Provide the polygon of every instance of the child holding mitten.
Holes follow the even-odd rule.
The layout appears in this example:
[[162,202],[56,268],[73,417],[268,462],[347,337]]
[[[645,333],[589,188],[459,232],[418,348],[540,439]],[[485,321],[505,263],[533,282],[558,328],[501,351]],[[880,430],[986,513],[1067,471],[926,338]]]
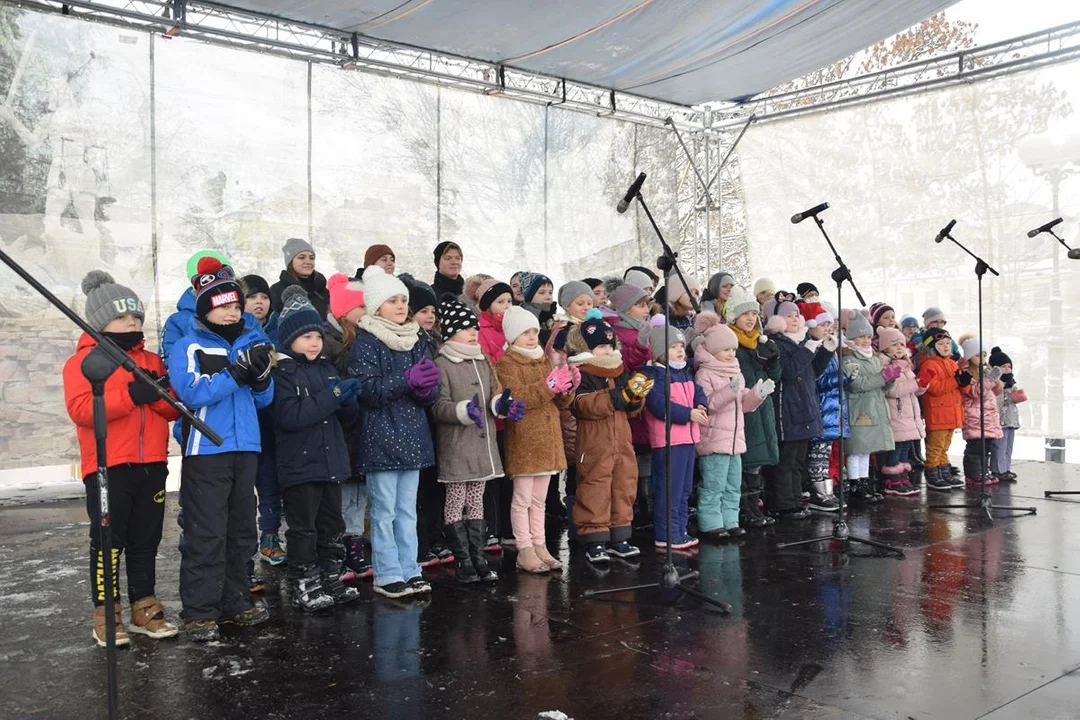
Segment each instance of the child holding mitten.
[[1002,437],[994,442],[991,454],[991,470],[995,477],[1004,482],[1015,482],[1018,476],[1011,471],[1011,467],[1015,432],[1021,426],[1017,405],[1027,400],[1026,393],[1016,384],[1011,358],[996,346],[991,351],[989,357],[989,366],[1000,368],[1001,373],[1002,391],[996,396],[1002,428]]
[[927,390],[918,384],[909,353],[905,335],[896,328],[879,327],[877,340],[880,351],[878,358],[884,370],[894,367],[899,368],[899,373],[893,383],[886,391],[886,396],[895,449],[889,453],[881,470],[884,475],[894,481],[895,494],[905,496],[919,494],[912,482],[910,474],[912,467],[908,461],[914,446],[925,438],[925,429],[919,399]]
[[[700,425],[708,423],[708,399],[700,386],[694,382],[693,372],[687,366],[686,338],[680,328],[658,325],[651,328],[650,343],[652,359],[641,371],[655,383],[646,398],[646,419],[652,452],[652,479],[653,515],[656,548],[665,549],[670,541],[673,550],[684,550],[698,544],[698,540],[688,534],[688,504],[693,485],[695,446],[701,437]],[[670,450],[667,445],[667,406],[664,387],[665,375],[670,376]],[[671,489],[670,496],[672,507],[668,509],[666,485],[669,481]],[[671,475],[668,479],[669,455]]]
[[985,354],[981,352],[979,338],[969,338],[961,344],[962,359],[959,365],[961,373],[967,373],[972,379],[970,383],[961,388],[964,416],[962,435],[966,442],[963,460],[966,485],[997,484],[1000,480],[990,472],[990,454],[995,442],[1003,437],[1003,433],[996,396],[1003,392],[1004,385],[1001,380],[1001,367],[986,367]]
[[456,300],[446,298],[440,302],[438,311],[444,341],[435,362],[439,370],[439,393],[434,408],[439,453],[438,460],[439,481],[446,484],[444,521],[452,541],[459,583],[494,582],[499,577],[484,558],[484,546],[487,535],[483,503],[485,482],[504,476],[496,440],[495,417],[519,420],[524,416],[525,406],[504,393],[479,341],[479,322],[472,310]]
[[715,313],[706,311],[695,317],[695,329],[700,340],[695,357],[695,380],[708,399],[707,422],[702,427],[696,449],[701,467],[702,480],[698,495],[698,527],[711,540],[744,535],[746,531],[739,526],[739,519],[742,477],[742,455],[746,450],[744,414],[753,413],[775,389],[773,380],[758,380],[751,389],[746,386],[736,354],[739,343],[735,333],[721,322]]
[[261,443],[257,411],[269,405],[274,393],[272,375],[273,351],[256,319],[242,313],[243,294],[231,268],[211,256],[200,259],[193,281],[196,309],[188,334],[176,342],[168,356],[169,375],[178,397],[224,439],[221,446],[212,444],[185,420],[181,429],[184,448],[180,494],[184,515],[184,540],[181,550],[180,591],[186,632],[193,641],[214,641],[220,637],[218,622],[255,626],[269,619],[266,609],[251,604],[247,563],[257,547],[254,488]]
[[625,558],[640,554],[640,550],[629,543],[637,480],[637,470],[628,417],[639,412],[654,383],[641,373],[630,375],[625,371],[614,331],[597,310],[590,310],[583,322],[572,327],[567,336],[567,349],[570,353],[569,362],[581,372],[581,381],[571,405],[577,424],[576,450],[578,469],[577,495],[572,516],[578,539],[584,546],[587,560],[593,564],[610,562],[610,554]]
[[545,500],[551,476],[566,468],[559,419],[559,409],[568,408],[581,379],[580,370],[567,364],[554,369],[539,342],[540,325],[535,315],[522,307],[512,307],[506,310],[503,320],[503,329],[509,348],[495,368],[502,385],[513,389],[517,399],[524,403],[527,412],[523,418],[506,424],[506,473],[513,483],[511,522],[517,550],[517,568],[528,572],[537,573],[560,568],[562,564],[548,552],[545,534]]
[[[80,473],[85,486],[87,511],[90,521],[90,586],[94,611],[92,637],[100,647],[106,646],[106,612],[115,613],[115,646],[129,645],[128,630],[157,639],[176,636],[177,628],[165,619],[164,609],[155,596],[156,558],[162,534],[168,449],[168,422],[180,416],[150,384],[134,378],[132,373],[122,368],[116,369],[104,383],[104,398],[108,429],[106,455],[108,466],[111,529],[113,544],[111,558],[114,608],[105,608],[104,557],[100,544],[100,502],[97,474],[96,440],[93,427],[93,395],[90,383],[81,371],[83,360],[98,347],[93,337],[84,333],[79,340],[76,352],[63,366],[63,379],[66,408],[76,427],[81,456]],[[146,313],[142,302],[132,290],[116,283],[108,273],[94,269],[81,283],[86,296],[85,315],[88,324],[111,340],[151,377],[160,377],[159,384],[168,388],[165,366],[159,356],[144,349],[143,321]],[[126,628],[122,619],[118,561],[121,554],[126,554],[128,596],[131,606],[131,624]]]
[[282,349],[273,375],[275,392],[273,411],[278,483],[281,488],[288,528],[286,534],[294,583],[293,604],[311,612],[358,599],[360,591],[341,582],[341,569],[345,556],[341,483],[349,480],[352,473],[342,421],[349,424],[358,414],[359,381],[353,378],[342,381],[330,359],[323,352],[323,320],[311,304],[304,289],[296,285],[284,288],[277,335]]
[[365,270],[363,278],[365,302],[373,312],[359,319],[357,335],[349,353],[348,374],[360,381],[359,399],[364,414],[357,455],[360,470],[366,473],[370,504],[375,592],[391,599],[431,592],[417,561],[418,545],[416,526],[417,495],[420,470],[435,463],[431,432],[425,408],[434,405],[438,397],[439,369],[431,359],[417,323],[409,320],[408,290],[404,283],[375,264]]
[[[868,320],[860,312],[849,321],[845,334],[847,343],[842,352],[841,362],[847,381],[847,395],[850,424],[850,438],[846,446],[848,478],[853,497],[864,502],[876,502],[881,500],[870,478],[870,455],[879,452],[891,452],[895,447],[884,392],[900,374],[901,369],[894,365],[883,369],[872,348],[872,329]],[[886,475],[885,494],[898,495],[901,489],[896,476]]]

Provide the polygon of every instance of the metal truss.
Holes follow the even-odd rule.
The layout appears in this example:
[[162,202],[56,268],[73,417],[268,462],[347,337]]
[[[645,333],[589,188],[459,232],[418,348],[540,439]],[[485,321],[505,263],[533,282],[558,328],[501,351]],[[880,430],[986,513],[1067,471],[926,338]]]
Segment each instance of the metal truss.
[[995,43],[956,52],[875,72],[778,94],[760,96],[733,109],[729,107],[711,111],[711,127],[715,129],[733,127],[745,123],[748,116],[755,115],[755,123],[835,109],[839,107],[1001,76],[1052,64],[1080,59],[1080,21]]
[[213,3],[182,0],[26,0],[20,6],[172,36],[181,36],[211,43],[309,61],[336,65],[347,70],[357,70],[536,103],[661,128],[669,120],[687,131],[705,132],[705,111],[554,77],[530,72],[490,62],[461,57],[244,10]]

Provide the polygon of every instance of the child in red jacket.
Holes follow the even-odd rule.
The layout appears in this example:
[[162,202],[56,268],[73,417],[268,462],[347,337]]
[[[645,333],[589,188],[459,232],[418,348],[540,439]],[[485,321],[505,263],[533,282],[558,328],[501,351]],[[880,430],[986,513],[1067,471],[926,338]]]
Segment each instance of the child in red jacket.
[[[148,385],[120,367],[105,382],[105,400],[108,436],[106,449],[113,548],[112,560],[117,646],[129,645],[128,630],[157,639],[176,636],[177,628],[165,619],[164,609],[155,596],[156,555],[162,534],[167,466],[168,422],[177,418],[179,414]],[[95,609],[92,636],[99,646],[104,647],[106,618],[103,553],[99,541],[100,503],[98,494],[96,444],[93,427],[92,389],[81,371],[82,362],[97,344],[90,335],[82,334],[74,355],[65,363],[63,374],[66,408],[77,429],[90,526],[90,588]],[[158,355],[145,350],[143,333],[144,305],[132,290],[118,284],[106,272],[91,270],[81,285],[87,297],[84,314],[88,323],[127,352],[137,365],[167,385],[166,370]],[[127,629],[123,623],[119,587],[119,556],[125,552],[131,622]]]
[[927,489],[947,492],[956,487],[964,487],[964,481],[956,482],[952,479],[947,453],[955,430],[963,426],[964,414],[961,389],[970,385],[972,378],[969,373],[961,373],[956,362],[952,358],[952,339],[948,332],[941,328],[931,328],[925,333],[920,346],[920,361],[917,380],[920,387],[927,388],[921,399],[927,435],[926,468],[925,472]]

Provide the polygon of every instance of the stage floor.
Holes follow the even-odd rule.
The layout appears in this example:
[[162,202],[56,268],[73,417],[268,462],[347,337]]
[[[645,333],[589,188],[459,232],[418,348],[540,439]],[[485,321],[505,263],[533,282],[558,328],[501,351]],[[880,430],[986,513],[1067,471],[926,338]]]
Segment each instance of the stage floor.
[[[849,556],[828,553],[825,546],[779,551],[773,543],[830,532],[828,516],[750,534],[744,542],[704,546],[680,563],[701,571],[700,590],[733,605],[731,616],[658,590],[585,601],[583,590],[652,581],[659,559],[644,537],[641,563],[613,562],[609,570],[598,572],[560,542],[570,568],[551,577],[516,574],[509,552],[497,587],[460,589],[448,567],[428,572],[435,588],[429,604],[401,603],[374,597],[368,581],[359,604],[308,616],[288,606],[284,568],[257,570],[271,581],[263,599],[274,619],[258,629],[226,631],[222,642],[200,647],[183,639],[156,642],[137,635],[119,654],[121,715],[133,718],[500,718],[568,717],[583,720],[650,718],[1076,718],[1080,708],[1080,615],[1080,544],[1080,502],[1043,500],[1043,489],[1080,489],[1080,467],[1022,463],[1020,484],[993,490],[997,503],[1037,506],[1039,514],[984,524],[973,511],[927,511],[926,498],[894,499],[851,515],[851,530],[905,547],[907,558],[871,557],[860,547]],[[85,511],[78,501],[0,508],[0,717],[87,718],[105,716],[105,653],[90,640]],[[175,496],[170,497],[158,569],[159,595],[174,621],[178,614]]]

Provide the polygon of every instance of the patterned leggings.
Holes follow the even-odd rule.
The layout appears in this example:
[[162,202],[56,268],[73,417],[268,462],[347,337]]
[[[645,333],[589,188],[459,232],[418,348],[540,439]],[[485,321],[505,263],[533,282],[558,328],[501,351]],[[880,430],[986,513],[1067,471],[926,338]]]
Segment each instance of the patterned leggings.
[[455,482],[446,484],[446,498],[444,508],[444,522],[448,524],[459,522],[465,519],[479,520],[484,518],[483,501],[485,485],[485,481],[468,481],[466,482]]

